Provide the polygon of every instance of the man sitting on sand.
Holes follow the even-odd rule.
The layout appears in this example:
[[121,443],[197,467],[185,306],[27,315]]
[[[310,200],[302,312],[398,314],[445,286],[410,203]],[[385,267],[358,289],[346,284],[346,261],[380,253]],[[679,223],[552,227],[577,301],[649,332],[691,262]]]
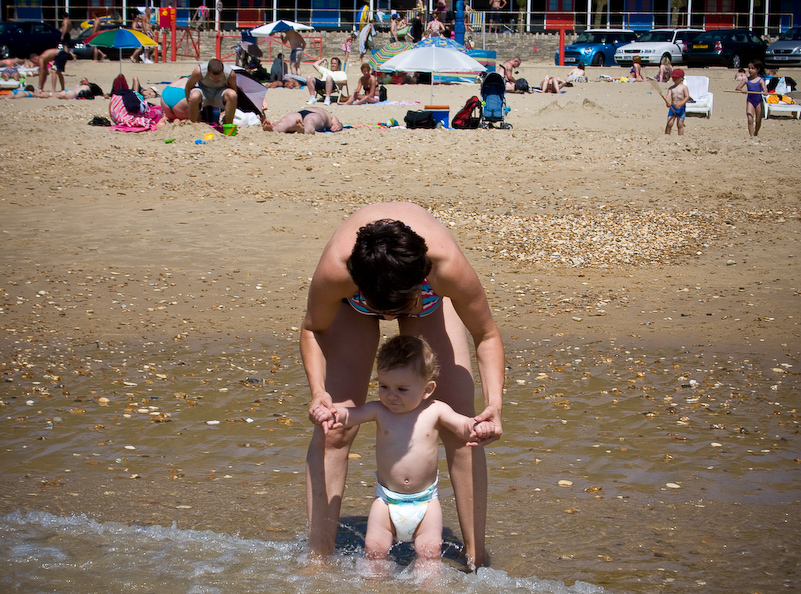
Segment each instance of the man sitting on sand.
[[500,72],[504,78],[506,91],[515,92],[516,73],[515,69],[520,67],[522,60],[520,57],[515,57],[503,63],[500,67]]
[[233,124],[237,103],[237,90],[236,75],[232,68],[218,59],[212,59],[198,65],[186,81],[185,92],[189,109],[189,120],[193,122],[199,122],[201,108],[205,106],[213,106],[224,110],[223,124]]
[[271,122],[265,118],[262,124],[263,130],[286,133],[298,133],[313,134],[319,131],[324,131],[337,132],[343,129],[341,122],[332,114],[324,109],[317,107],[309,107],[305,109],[287,114],[275,123]]

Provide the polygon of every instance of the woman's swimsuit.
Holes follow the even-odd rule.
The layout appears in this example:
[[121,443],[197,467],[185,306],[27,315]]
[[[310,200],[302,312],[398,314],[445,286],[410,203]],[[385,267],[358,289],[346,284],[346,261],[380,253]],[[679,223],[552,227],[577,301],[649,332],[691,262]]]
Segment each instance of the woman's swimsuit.
[[[421,285],[422,307],[421,313],[413,314],[400,314],[400,316],[414,318],[424,317],[434,312],[441,304],[443,298],[435,293],[426,278]],[[383,314],[370,308],[367,304],[367,302],[361,291],[357,290],[353,297],[347,299],[348,303],[357,311],[365,315],[369,315],[381,318]]]
[[184,87],[179,87],[167,86],[162,93],[162,98],[167,106],[171,109],[175,108],[178,102],[186,98],[186,92]]
[[762,79],[758,77],[757,81],[753,82],[749,80],[746,81],[747,90],[751,92],[759,93],[761,94],[755,94],[749,93],[747,96],[747,102],[756,107],[760,105],[762,101],[762,97],[761,93],[762,89]]

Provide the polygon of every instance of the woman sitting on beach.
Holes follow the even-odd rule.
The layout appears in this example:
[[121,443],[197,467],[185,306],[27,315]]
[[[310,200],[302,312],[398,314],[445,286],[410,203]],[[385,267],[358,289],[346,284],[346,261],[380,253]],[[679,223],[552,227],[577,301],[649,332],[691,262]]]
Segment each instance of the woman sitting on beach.
[[569,72],[567,76],[567,82],[587,82],[586,71],[585,65],[583,61],[579,61],[576,67]]
[[645,78],[642,71],[641,59],[640,56],[634,56],[632,66],[630,71],[629,80],[636,82],[644,82]]
[[671,78],[671,74],[673,69],[672,66],[671,58],[667,55],[662,58],[659,68],[659,71],[657,75],[655,80],[658,82],[670,82]]

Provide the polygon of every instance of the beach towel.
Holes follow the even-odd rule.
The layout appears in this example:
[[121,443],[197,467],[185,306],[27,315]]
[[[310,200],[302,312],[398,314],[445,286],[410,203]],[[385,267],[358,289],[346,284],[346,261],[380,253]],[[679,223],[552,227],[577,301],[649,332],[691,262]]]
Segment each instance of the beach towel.
[[131,114],[125,108],[122,95],[113,95],[111,99],[110,108],[110,117],[116,125],[111,127],[111,130],[128,132],[139,132],[156,130],[156,124],[161,118],[163,114],[160,106],[150,106],[144,114]]

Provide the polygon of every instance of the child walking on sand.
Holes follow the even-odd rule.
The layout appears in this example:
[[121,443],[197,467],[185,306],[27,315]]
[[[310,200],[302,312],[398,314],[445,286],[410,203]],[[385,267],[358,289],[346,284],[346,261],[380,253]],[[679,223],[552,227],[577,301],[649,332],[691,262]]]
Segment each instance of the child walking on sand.
[[413,540],[417,558],[415,568],[436,572],[440,564],[443,524],[437,492],[438,439],[440,430],[449,431],[471,445],[495,435],[495,425],[487,421],[477,423],[475,419],[457,413],[446,403],[430,398],[436,387],[435,379],[439,370],[435,354],[424,339],[400,334],[386,342],[379,350],[377,356],[378,391],[379,399],[357,407],[314,407],[311,412],[312,420],[327,432],[333,429],[353,427],[366,422],[376,421],[377,496],[369,512],[365,545],[366,558],[379,569],[386,558],[394,540],[405,541]]
[[349,59],[352,48],[353,43],[357,38],[356,34],[352,30],[346,38],[341,48],[344,53],[344,60],[343,62],[346,70],[349,62]]
[[767,94],[765,79],[760,75],[764,74],[764,65],[759,59],[748,63],[748,78],[741,81],[735,90],[747,93],[746,102],[746,109],[748,130],[751,137],[757,137],[763,116],[763,94]]
[[684,83],[684,71],[678,67],[671,72],[671,79],[673,84],[668,90],[666,96],[666,102],[669,107],[667,122],[665,130],[665,134],[670,135],[675,122],[678,135],[683,135],[685,126],[686,105],[690,98],[688,87]]

